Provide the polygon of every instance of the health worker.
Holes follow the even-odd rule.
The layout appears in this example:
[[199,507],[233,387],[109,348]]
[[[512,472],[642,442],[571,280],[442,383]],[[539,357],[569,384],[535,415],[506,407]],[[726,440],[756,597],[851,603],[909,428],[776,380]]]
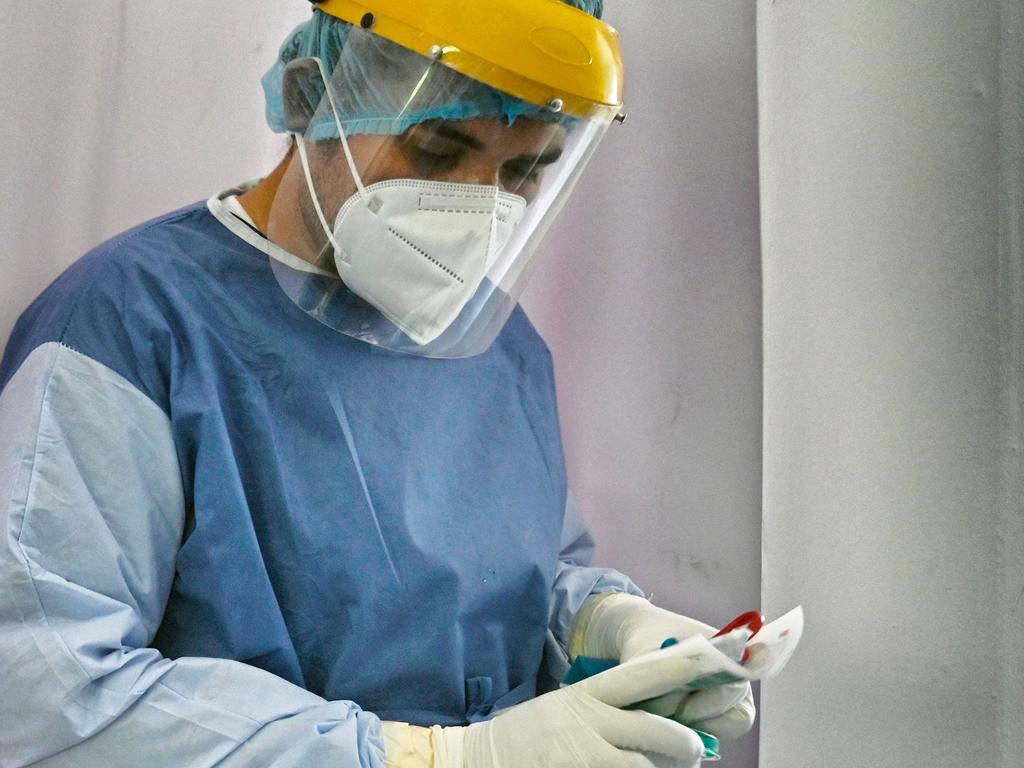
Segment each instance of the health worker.
[[[593,542],[569,503],[549,351],[517,303],[536,247],[622,106],[622,67],[616,34],[600,20],[601,0],[326,0],[288,37],[263,83],[270,127],[289,136],[288,153],[270,175],[133,228],[79,259],[32,304],[16,324],[0,369],[0,767],[296,766],[425,768],[694,766],[703,748],[692,726],[728,739],[750,729],[754,715],[749,686],[736,683],[687,696],[677,692],[686,669],[630,665],[669,638],[714,633],[711,627],[655,607],[620,572],[587,566]],[[622,660],[626,664],[575,685],[557,686],[575,654]]]

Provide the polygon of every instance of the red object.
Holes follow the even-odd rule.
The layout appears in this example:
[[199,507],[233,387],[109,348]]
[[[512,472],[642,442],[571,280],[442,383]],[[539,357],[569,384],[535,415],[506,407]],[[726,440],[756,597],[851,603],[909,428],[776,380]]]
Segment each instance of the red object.
[[[721,636],[745,626],[749,628],[751,632],[751,638],[758,633],[764,624],[764,616],[758,611],[748,611],[735,618],[713,636],[716,637]],[[750,655],[749,647],[744,652],[741,663],[745,664],[748,660]]]

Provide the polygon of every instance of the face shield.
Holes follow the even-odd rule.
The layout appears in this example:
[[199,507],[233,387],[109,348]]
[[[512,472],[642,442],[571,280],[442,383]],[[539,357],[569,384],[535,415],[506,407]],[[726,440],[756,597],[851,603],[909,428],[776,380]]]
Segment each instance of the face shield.
[[[282,80],[283,114],[295,142],[270,208],[267,237],[294,258],[270,259],[279,284],[297,306],[333,330],[390,350],[438,358],[466,357],[486,351],[504,325],[526,283],[536,245],[559,212],[620,106],[621,71],[612,30],[579,10],[548,0],[474,2],[474,7],[490,23],[456,21],[440,12],[452,1],[380,2],[381,15],[364,11],[374,4],[327,0],[317,8],[355,23],[331,69],[319,58],[298,58],[285,67]],[[599,72],[581,75],[596,59],[603,62]],[[437,23],[424,29],[423,18],[435,18]],[[473,55],[474,45],[492,54]]]

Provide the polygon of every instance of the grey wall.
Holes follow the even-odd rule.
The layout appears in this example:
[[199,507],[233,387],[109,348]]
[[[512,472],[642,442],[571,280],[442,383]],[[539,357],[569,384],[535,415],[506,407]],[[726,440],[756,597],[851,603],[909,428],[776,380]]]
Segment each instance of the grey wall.
[[[609,0],[606,19],[620,30],[627,59],[627,123],[615,126],[542,250],[544,259],[528,288],[525,304],[554,352],[571,483],[598,539],[597,559],[627,572],[662,605],[719,625],[759,605],[761,457],[761,338],[754,4],[747,1]],[[724,747],[722,767],[757,765],[755,734]]]
[[769,612],[803,601],[809,622],[804,642],[785,674],[763,688],[762,765],[768,768],[913,766],[923,768],[1020,766],[1024,732],[1024,607],[1024,499],[1022,495],[1024,300],[1024,6],[1017,0],[834,3],[762,0],[758,3],[765,326],[764,595]]

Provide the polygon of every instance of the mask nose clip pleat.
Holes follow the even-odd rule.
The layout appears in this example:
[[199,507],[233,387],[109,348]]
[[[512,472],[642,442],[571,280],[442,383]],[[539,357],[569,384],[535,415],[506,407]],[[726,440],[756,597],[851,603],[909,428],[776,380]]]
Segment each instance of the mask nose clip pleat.
[[[332,236],[338,247],[335,262],[342,280],[418,344],[423,345],[437,338],[455,319],[480,286],[526,208],[525,199],[488,187],[402,179],[395,179],[368,186],[366,197],[354,196],[340,210]],[[373,200],[380,202],[375,213],[371,208]]]

